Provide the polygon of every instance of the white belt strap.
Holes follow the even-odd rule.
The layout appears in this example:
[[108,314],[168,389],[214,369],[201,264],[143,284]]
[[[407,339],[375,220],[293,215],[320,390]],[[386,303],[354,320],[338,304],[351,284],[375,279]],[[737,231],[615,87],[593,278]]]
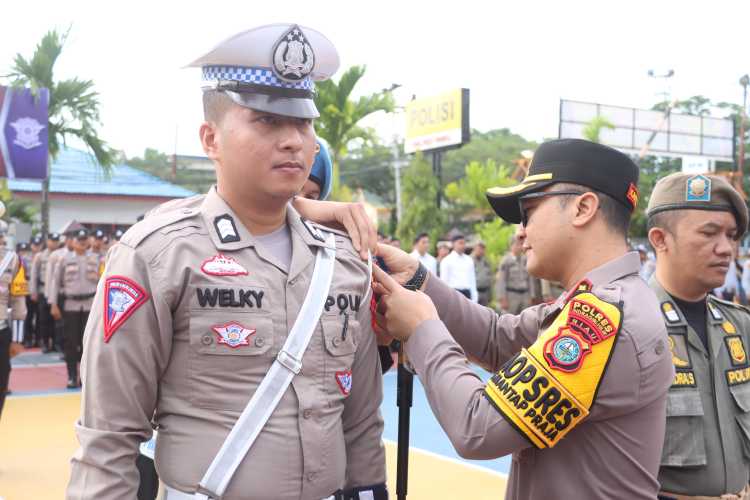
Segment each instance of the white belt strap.
[[230,432],[199,484],[199,492],[192,497],[196,499],[221,498],[232,477],[289,386],[294,376],[299,373],[302,367],[302,358],[310,341],[324,307],[332,280],[335,261],[335,237],[329,233],[324,247],[317,250],[311,283],[298,316],[283,346],[271,367]]
[[10,251],[8,251],[0,263],[0,275],[2,275],[5,271],[15,255],[15,253]]
[[[164,484],[165,492],[162,500],[196,500],[198,494],[187,494],[175,489],[165,485]],[[321,500],[336,500],[336,496],[332,495]]]

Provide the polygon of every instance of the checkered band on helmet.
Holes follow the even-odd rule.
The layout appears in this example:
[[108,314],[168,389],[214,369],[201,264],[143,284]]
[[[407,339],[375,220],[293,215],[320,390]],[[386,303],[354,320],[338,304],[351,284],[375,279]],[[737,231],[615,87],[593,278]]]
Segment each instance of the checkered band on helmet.
[[314,85],[311,78],[307,77],[300,81],[296,82],[286,82],[277,78],[271,69],[258,68],[234,66],[206,66],[202,68],[203,80],[210,81],[236,81],[274,87],[307,90],[313,90]]

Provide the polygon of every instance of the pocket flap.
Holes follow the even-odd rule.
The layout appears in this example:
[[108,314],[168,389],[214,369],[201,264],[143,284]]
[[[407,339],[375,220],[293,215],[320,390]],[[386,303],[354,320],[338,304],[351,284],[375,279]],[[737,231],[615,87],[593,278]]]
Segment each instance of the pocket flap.
[[190,341],[191,347],[201,354],[235,356],[253,356],[260,355],[268,351],[274,345],[273,324],[270,314],[254,313],[234,313],[218,315],[214,313],[195,316],[190,319]]
[[743,412],[750,412],[750,383],[746,383],[740,385],[730,386],[730,391],[734,397],[735,401],[739,407]]
[[[324,315],[321,319],[324,335],[326,351],[332,356],[336,357],[354,354],[356,350],[356,345],[354,341],[355,334],[358,330],[358,323],[350,314],[348,318],[341,314],[335,315]],[[343,334],[346,327],[346,335]]]
[[700,393],[696,390],[680,389],[668,391],[667,402],[667,417],[684,416],[703,416],[704,414]]

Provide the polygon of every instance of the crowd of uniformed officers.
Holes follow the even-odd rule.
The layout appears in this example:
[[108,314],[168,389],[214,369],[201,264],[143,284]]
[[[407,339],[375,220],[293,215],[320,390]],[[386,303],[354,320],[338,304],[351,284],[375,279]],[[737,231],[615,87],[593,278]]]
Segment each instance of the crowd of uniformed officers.
[[[639,168],[629,156],[603,145],[572,139],[549,141],[539,147],[521,184],[489,189],[487,199],[499,217],[519,227],[503,272],[520,275],[520,254],[530,275],[563,286],[555,300],[524,308],[517,306],[529,285],[505,282],[500,314],[481,303],[470,260],[454,247],[453,270],[438,277],[426,264],[391,245],[380,245],[361,205],[299,200],[316,153],[314,83],[331,77],[340,64],[336,48],[322,33],[296,25],[276,24],[248,30],[226,40],[190,64],[202,69],[204,120],[199,131],[202,147],[217,169],[217,183],[207,194],[164,208],[133,227],[111,251],[97,292],[101,262],[87,244],[90,234],[83,228],[68,229],[65,250],[52,237],[33,260],[30,304],[38,304],[39,341],[49,350],[62,338],[71,386],[77,386],[82,329],[86,325],[81,416],[75,426],[80,446],[73,457],[67,499],[133,499],[143,482],[136,461],[142,443],[158,432],[153,454],[166,500],[327,499],[336,500],[387,499],[382,416],[382,363],[377,346],[398,339],[439,423],[461,457],[482,460],[513,454],[506,494],[507,499],[748,500],[750,494],[750,309],[710,294],[724,283],[736,246],[748,229],[748,205],[722,176],[675,173],[658,181],[647,202],[648,239],[656,255],[656,267],[648,282],[641,277],[641,259],[627,244],[630,219],[639,202]],[[13,284],[20,270],[17,257],[0,252],[0,339],[10,335],[26,311]],[[382,267],[368,267],[367,249],[376,252]],[[467,359],[494,374],[483,381]],[[51,324],[63,319],[59,334]],[[338,231],[318,224],[339,224]]]
[[20,269],[11,285],[10,296],[21,295],[25,303],[25,318],[22,328],[13,340],[27,348],[41,348],[43,353],[59,352],[67,365],[67,388],[75,388],[81,385],[78,370],[82,349],[82,336],[99,279],[103,272],[106,252],[122,236],[123,231],[118,229],[111,235],[101,229],[91,230],[73,220],[59,232],[50,232],[45,239],[42,235],[33,236],[30,242],[17,242],[16,251]]

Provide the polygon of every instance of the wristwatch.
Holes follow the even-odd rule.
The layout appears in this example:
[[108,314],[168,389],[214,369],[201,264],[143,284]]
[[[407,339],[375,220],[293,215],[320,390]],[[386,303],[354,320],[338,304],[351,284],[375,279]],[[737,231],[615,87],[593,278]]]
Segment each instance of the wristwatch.
[[424,283],[427,278],[428,272],[425,266],[420,262],[415,273],[403,286],[407,289],[412,291],[416,291],[420,289]]

